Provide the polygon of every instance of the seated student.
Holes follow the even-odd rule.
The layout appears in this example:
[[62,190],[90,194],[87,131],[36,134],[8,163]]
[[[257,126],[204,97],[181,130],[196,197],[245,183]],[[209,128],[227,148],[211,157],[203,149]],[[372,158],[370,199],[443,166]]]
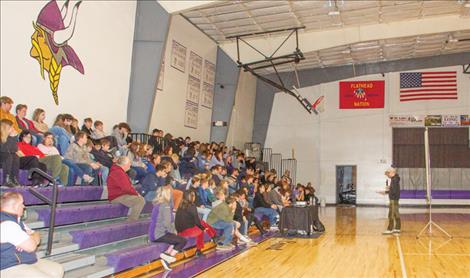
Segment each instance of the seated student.
[[208,200],[206,190],[208,187],[208,180],[204,178],[203,177],[198,185],[198,183],[194,183],[189,190],[194,192],[196,196],[195,205],[196,203],[198,213],[201,215],[203,220],[206,221],[211,209],[211,205]]
[[298,201],[306,201],[307,199],[305,197],[305,189],[303,185],[299,184],[298,184],[296,188],[295,200]]
[[128,137],[131,130],[128,124],[123,122],[124,123],[120,123],[113,129],[113,133],[112,136],[114,136],[116,140],[117,147],[120,153],[120,155],[126,155],[128,151],[128,144],[129,146],[128,140],[129,142]]
[[210,179],[209,182],[209,186],[206,190],[208,201],[212,204],[216,199],[215,195],[217,188],[216,184],[213,179]]
[[27,106],[23,104],[18,104],[16,107],[16,120],[21,130],[23,131],[27,130],[28,132],[29,130],[32,135],[33,139],[32,140],[32,144],[35,146],[42,141],[42,133],[37,129],[32,121],[26,118],[27,110]]
[[[74,174],[81,179],[82,184],[88,184],[94,181],[92,177],[84,173],[78,165],[69,159],[62,159],[62,163],[69,167],[68,180],[67,185],[75,185]],[[38,149],[47,156],[60,155],[59,151],[54,145],[54,135],[47,131],[44,135],[43,142],[38,145]]]
[[236,192],[239,188],[239,176],[240,172],[238,168],[234,168],[231,175],[227,179],[229,182],[229,186],[228,184],[229,190],[229,192],[232,193]]
[[160,257],[162,260],[162,264],[166,270],[170,270],[169,264],[170,264],[176,261],[175,255],[178,253],[183,251],[187,241],[184,237],[176,235],[174,224],[171,199],[172,199],[171,187],[172,179],[171,177],[166,177],[165,180],[164,185],[158,188],[157,193],[153,200],[154,207],[152,211],[151,222],[149,228],[149,240],[152,242],[160,242],[169,244],[169,246],[165,252],[161,253]]
[[167,173],[165,171],[165,167],[161,165],[157,165],[155,173],[148,173],[145,177],[142,182],[142,194],[144,197],[146,201],[151,201],[155,198],[157,189],[162,186],[164,185],[165,178],[167,177]]
[[94,148],[94,144],[93,143],[89,138],[86,144],[88,154],[91,160],[99,164],[98,174],[101,179],[100,182],[102,183],[97,185],[107,186],[106,185],[107,178],[109,174],[109,168],[103,165],[98,161],[96,160],[94,156],[91,152]]
[[34,110],[32,118],[34,126],[35,126],[37,130],[38,130],[42,133],[44,133],[48,132],[49,128],[47,124],[44,122],[45,118],[46,115],[44,110],[40,108],[38,108]]
[[91,135],[92,138],[96,140],[99,140],[106,137],[107,136],[105,132],[104,131],[104,125],[102,121],[96,120],[94,123],[94,130],[92,130]]
[[11,123],[13,130],[11,136],[16,136],[19,132],[20,134],[21,130],[18,125],[15,116],[11,113],[10,112],[13,104],[13,100],[10,97],[6,96],[1,96],[0,99],[0,120],[9,120],[12,124]]
[[185,191],[184,194],[183,199],[179,207],[176,212],[175,219],[175,227],[178,232],[178,236],[191,237],[196,237],[196,256],[202,256],[202,251],[201,251],[204,246],[204,233],[207,233],[210,237],[214,239],[216,233],[214,229],[208,224],[204,221],[199,218],[196,207],[194,203],[196,197],[193,191]]
[[[263,229],[261,221],[254,217],[253,209],[252,209],[247,197],[248,196],[246,191],[247,190],[241,189],[238,192],[237,207],[238,210],[238,204],[242,209],[243,213],[243,217],[247,220],[247,222],[246,226],[242,226],[241,229],[243,235],[247,236],[248,228],[252,225],[250,224],[254,222],[255,225],[262,235],[266,233],[267,232]],[[241,219],[237,215],[237,210],[235,214],[238,219]]]
[[[72,119],[70,127],[71,133],[74,135],[78,132],[80,131],[78,119],[74,118],[71,114]],[[67,115],[69,114],[64,114]],[[87,137],[88,139],[88,134]]]
[[16,131],[13,129],[11,120],[6,119],[0,119],[0,134],[1,138],[0,143],[0,167],[3,171],[3,186],[12,187],[20,186],[18,179],[18,175],[20,164],[19,158],[17,154],[18,150],[16,143]]
[[215,165],[211,167],[212,180],[217,184],[221,183],[219,182],[224,178],[221,175],[221,171],[222,167],[219,165]]
[[90,117],[84,119],[84,122],[80,130],[86,133],[88,138],[91,139],[91,136],[93,131],[92,129],[93,121]]
[[172,185],[172,192],[174,204],[174,208],[177,209],[183,197],[183,191],[180,190],[182,184],[178,181],[175,180],[174,176],[172,176],[173,167],[171,163],[168,161],[162,161],[161,164],[164,168],[164,170],[168,176],[172,177],[173,180]]
[[40,162],[45,164],[47,169],[51,171],[51,175],[56,179],[60,179],[60,184],[67,185],[68,181],[69,169],[66,165],[62,163],[62,159],[60,155],[50,155],[46,156],[38,147],[31,145],[32,139],[32,135],[29,130],[23,130],[19,136],[19,142],[17,142],[18,148],[25,156],[33,156],[37,157]]
[[57,147],[61,155],[64,155],[68,148],[69,147],[72,135],[70,131],[69,126],[66,125],[66,121],[64,115],[62,114],[58,114],[60,115],[57,115],[53,126],[49,129],[49,132],[53,133],[55,137],[55,141],[57,145]]
[[136,142],[134,142],[129,145],[129,150],[127,154],[131,161],[131,168],[137,173],[136,178],[139,182],[142,182],[147,173],[146,166],[144,162],[143,162],[139,152],[140,148],[140,143]]
[[74,162],[86,174],[90,176],[94,176],[100,169],[102,165],[99,163],[94,161],[90,158],[87,146],[87,135],[83,132],[79,131],[75,136],[75,143],[71,144],[65,153],[64,158],[68,159]]
[[[13,130],[13,123],[9,120],[5,119],[1,121],[1,133],[2,135],[0,147],[2,169],[4,169],[4,177],[5,185],[12,187],[19,185],[18,178],[19,169],[28,170],[34,168],[38,168],[47,173],[47,166],[43,163],[40,162],[36,156],[25,156],[18,148],[15,136],[17,132]],[[43,186],[44,179],[36,173],[32,177],[32,186]]]
[[266,185],[260,185],[257,192],[255,194],[253,205],[255,214],[260,214],[268,217],[270,224],[270,225],[272,229],[276,229],[276,222],[278,215],[277,210],[276,212],[277,207],[276,205],[267,203],[264,199],[263,194],[268,186]]
[[120,156],[117,160],[116,164],[111,167],[109,175],[107,180],[108,196],[108,200],[112,203],[119,203],[125,206],[130,208],[128,220],[138,220],[138,219],[145,204],[145,200],[134,188],[131,183],[129,178],[126,173],[130,168],[130,162],[129,158],[125,156]]
[[90,153],[94,156],[95,160],[101,164],[109,169],[110,169],[113,164],[114,160],[114,159],[113,155],[109,152],[110,146],[110,142],[108,139],[104,138],[102,140],[96,141]]
[[226,179],[222,180],[217,186],[217,189],[221,188],[223,189],[226,196],[230,195],[229,194],[229,181]]
[[[244,215],[244,210],[240,203],[239,202],[240,198],[238,193],[236,192],[229,196],[234,199],[235,199],[235,206],[234,215],[233,219],[235,224],[235,234],[238,239],[245,243],[251,244],[255,243],[249,238],[248,233],[249,222],[248,220]],[[246,192],[243,189],[242,192]]]
[[217,199],[220,201],[211,211],[208,218],[208,222],[214,229],[218,229],[223,230],[223,236],[224,238],[220,245],[219,243],[216,248],[218,250],[231,250],[235,247],[231,243],[234,234],[244,243],[248,243],[252,241],[245,237],[238,232],[239,223],[233,220],[236,207],[236,200],[230,196],[226,201],[223,191],[218,191],[216,194]]
[[38,259],[35,252],[40,242],[40,234],[31,230],[21,219],[24,211],[24,201],[22,195],[17,192],[6,192],[1,195],[0,200],[1,207],[0,216],[0,277],[5,278],[27,277],[42,278],[50,277],[55,278],[63,277],[64,270],[61,264],[45,259]]
[[223,151],[219,150],[215,152],[211,159],[209,167],[211,167],[211,168],[217,165],[220,166],[225,166],[223,156]]
[[281,193],[278,191],[282,190],[278,187],[277,187],[273,189],[267,189],[267,197],[266,197],[269,203],[276,205],[279,212],[283,210],[284,204],[283,199]]
[[153,154],[161,153],[163,148],[162,147],[162,142],[163,140],[161,136],[160,135],[160,130],[158,129],[153,129],[152,134],[153,135],[149,138],[148,143],[150,145],[153,147]]

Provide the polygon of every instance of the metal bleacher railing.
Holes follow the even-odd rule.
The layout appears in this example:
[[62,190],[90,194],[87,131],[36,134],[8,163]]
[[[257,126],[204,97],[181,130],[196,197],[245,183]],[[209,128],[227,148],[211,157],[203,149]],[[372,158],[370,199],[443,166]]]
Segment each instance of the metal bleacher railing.
[[51,207],[50,212],[50,218],[48,236],[46,255],[48,256],[51,255],[52,248],[53,238],[55,227],[55,219],[57,203],[58,193],[58,187],[56,183],[54,178],[48,174],[37,168],[31,168],[28,173],[28,179],[31,179],[33,174],[38,174],[43,178],[49,181],[52,185],[52,199],[50,199],[38,191],[34,188],[30,187],[29,190],[36,197],[44,202]]

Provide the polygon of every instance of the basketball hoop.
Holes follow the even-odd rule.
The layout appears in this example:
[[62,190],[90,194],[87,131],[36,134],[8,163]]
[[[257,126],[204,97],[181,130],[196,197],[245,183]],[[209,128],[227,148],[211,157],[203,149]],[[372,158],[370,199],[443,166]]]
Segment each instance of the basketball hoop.
[[312,105],[312,108],[313,110],[316,114],[324,112],[325,108],[324,107],[325,102],[324,99],[325,99],[324,96],[320,96]]

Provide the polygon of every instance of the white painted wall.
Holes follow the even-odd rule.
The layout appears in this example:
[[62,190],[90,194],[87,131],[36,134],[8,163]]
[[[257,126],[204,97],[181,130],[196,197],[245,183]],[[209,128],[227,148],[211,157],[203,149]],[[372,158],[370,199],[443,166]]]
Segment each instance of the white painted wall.
[[257,79],[249,72],[240,71],[240,73],[235,98],[235,102],[232,111],[229,129],[226,142],[228,145],[237,147],[239,149],[244,149],[245,143],[252,141],[253,124],[255,107],[256,91],[256,85]]
[[[189,128],[184,126],[184,115],[186,100],[188,77],[188,68],[190,51],[193,51],[204,59],[216,64],[217,50],[217,45],[210,39],[186,20],[178,15],[174,15],[171,20],[164,57],[165,65],[163,87],[163,91],[158,91],[155,99],[150,126],[150,131],[154,128],[162,129],[166,132],[170,132],[174,136],[191,136],[192,139],[208,142],[210,137],[210,133],[212,109],[205,108],[199,104],[198,126],[197,129]],[[170,65],[172,40],[175,40],[187,48],[186,63],[186,70],[184,73],[174,68]]]
[[[30,57],[31,42],[30,38],[34,30],[32,24],[37,18],[39,12],[48,1],[1,1],[1,42],[0,46],[1,52],[1,95],[10,96],[16,104],[22,103],[28,105],[30,115],[36,107],[45,108],[47,115],[46,121],[50,124],[58,113],[71,113],[81,121],[86,117],[102,120],[109,132],[113,124],[126,120],[135,18],[136,1],[84,1],[81,5],[78,13],[75,33],[69,43],[78,55],[84,66],[85,74],[83,75],[69,66],[63,68],[61,74],[58,93],[59,97],[59,106],[55,106],[49,86],[49,82],[46,71],[45,80],[41,79],[38,62]],[[71,1],[70,8],[77,2]],[[63,3],[59,2],[59,9]]]
[[404,103],[399,103],[399,73],[385,74],[385,78],[381,74],[357,77],[349,80],[385,80],[385,109],[339,110],[339,82],[333,82],[300,89],[300,93],[312,101],[321,95],[325,95],[326,99],[325,112],[319,116],[309,115],[299,103],[291,96],[281,93],[276,94],[274,102],[265,146],[282,153],[286,158],[291,156],[291,148],[295,149],[296,159],[298,160],[297,179],[300,182],[312,181],[316,187],[320,197],[325,197],[328,203],[334,203],[336,191],[335,175],[336,165],[357,165],[357,203],[363,203],[383,204],[387,199],[374,192],[383,189],[385,181],[383,173],[392,161],[392,129],[389,125],[387,117],[391,114],[417,115],[436,114],[470,114],[470,75],[461,74],[463,69],[459,66],[436,69],[437,70],[458,70],[458,83],[459,101],[420,101]]

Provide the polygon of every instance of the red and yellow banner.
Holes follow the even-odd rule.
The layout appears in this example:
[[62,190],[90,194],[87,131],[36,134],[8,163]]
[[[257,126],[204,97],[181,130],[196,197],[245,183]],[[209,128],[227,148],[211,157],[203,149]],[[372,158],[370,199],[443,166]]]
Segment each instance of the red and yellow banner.
[[380,108],[384,108],[384,81],[346,81],[342,82],[339,82],[340,92],[340,109],[363,109]]

